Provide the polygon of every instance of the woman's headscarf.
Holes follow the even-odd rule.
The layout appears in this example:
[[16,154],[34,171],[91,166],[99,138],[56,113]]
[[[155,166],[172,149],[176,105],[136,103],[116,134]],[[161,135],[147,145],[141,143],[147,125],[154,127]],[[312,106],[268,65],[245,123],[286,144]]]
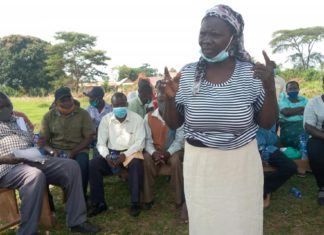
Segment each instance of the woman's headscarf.
[[[235,32],[234,43],[231,44],[235,46],[229,47],[229,55],[235,57],[239,60],[244,61],[251,61],[251,57],[244,47],[244,39],[243,35],[244,23],[242,16],[236,12],[228,6],[224,5],[217,5],[212,8],[206,11],[206,13],[202,20],[203,22],[206,17],[214,16],[212,17],[217,17],[227,22],[234,28]],[[193,89],[193,95],[196,95],[199,91],[201,80],[205,77],[206,73],[207,62],[201,57],[200,58],[197,67]]]

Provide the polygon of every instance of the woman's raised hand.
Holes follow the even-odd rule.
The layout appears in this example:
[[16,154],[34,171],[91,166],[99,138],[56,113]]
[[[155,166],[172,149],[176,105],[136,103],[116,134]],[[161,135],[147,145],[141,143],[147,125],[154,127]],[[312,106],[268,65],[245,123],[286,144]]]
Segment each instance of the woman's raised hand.
[[265,64],[264,64],[257,62],[252,69],[254,78],[259,79],[262,81],[263,87],[265,91],[274,91],[275,89],[274,75],[273,71],[274,67],[273,64],[269,58],[265,51],[262,51],[265,62]]
[[171,76],[167,67],[165,67],[164,72],[164,78],[161,82],[160,89],[161,93],[165,95],[169,98],[173,98],[175,97],[179,87],[179,81],[181,77],[181,75],[179,72],[173,79]]

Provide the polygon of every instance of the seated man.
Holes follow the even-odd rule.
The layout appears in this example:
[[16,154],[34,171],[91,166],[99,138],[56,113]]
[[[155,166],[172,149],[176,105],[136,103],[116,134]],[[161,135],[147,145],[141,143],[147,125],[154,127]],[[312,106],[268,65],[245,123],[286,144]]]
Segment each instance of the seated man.
[[89,171],[89,160],[88,147],[91,142],[95,134],[95,130],[92,124],[90,116],[86,110],[74,105],[74,101],[70,89],[66,87],[61,87],[55,91],[55,107],[46,113],[42,120],[40,136],[45,143],[44,148],[53,156],[73,159],[77,161],[81,169],[82,181],[84,195],[86,199],[86,194]]
[[144,123],[146,135],[145,145],[144,162],[144,208],[150,209],[153,203],[153,195],[154,177],[158,175],[159,169],[161,165],[166,164],[171,166],[171,184],[175,194],[175,202],[177,207],[180,207],[184,201],[183,194],[183,175],[182,166],[184,142],[184,137],[183,126],[182,126],[176,130],[169,129],[162,117],[165,105],[164,98],[162,95],[158,95],[158,109],[145,115]]
[[288,158],[276,147],[278,140],[275,130],[275,125],[269,130],[264,129],[260,127],[256,135],[257,141],[261,156],[263,157],[263,164],[272,166],[276,171],[264,172],[264,206],[265,208],[269,207],[270,203],[270,199],[271,193],[275,191],[289,179],[293,174],[297,173],[297,166],[294,161]]
[[17,123],[17,118],[12,115],[13,106],[10,100],[4,93],[0,92],[0,187],[15,189],[19,191],[21,202],[20,212],[21,216],[21,223],[17,234],[36,234],[38,231],[38,224],[42,208],[43,194],[46,188],[46,183],[60,186],[64,190],[66,197],[67,224],[71,229],[72,232],[93,233],[99,231],[96,227],[86,222],[86,207],[84,198],[79,196],[82,194],[82,189],[80,169],[74,160],[63,160],[59,158],[45,157],[45,164],[33,162],[27,159],[19,158],[15,158],[13,154],[14,150],[22,150],[32,147],[33,143],[33,134],[27,125],[27,131],[21,129]]
[[[104,101],[104,93],[105,93],[103,88],[99,86],[95,86],[88,92],[84,92],[83,94],[89,97],[89,104],[90,104],[86,109],[88,112],[91,118],[94,128],[97,130],[101,120],[106,114],[112,111],[112,107]],[[95,138],[92,143],[93,149],[93,158],[100,157],[96,147],[97,139],[98,138]]]
[[153,90],[149,80],[147,80],[141,79],[138,83],[138,96],[129,101],[129,104],[128,109],[138,114],[143,118],[145,117],[146,113],[153,110],[153,104],[151,103]]
[[[117,92],[112,96],[111,101],[113,109],[113,112],[104,116],[100,123],[98,130],[97,148],[101,156],[101,157],[90,160],[90,194],[92,207],[88,215],[94,216],[108,209],[105,201],[104,194],[103,175],[113,175],[113,173],[116,169],[116,167],[122,167],[121,164],[127,166],[128,174],[128,181],[131,194],[131,204],[130,213],[133,217],[139,215],[140,211],[140,192],[142,188],[143,180],[143,157],[142,153],[145,143],[145,132],[143,120],[139,115],[131,111],[127,110],[127,98],[123,93]],[[117,155],[115,160],[110,159],[113,152]]]

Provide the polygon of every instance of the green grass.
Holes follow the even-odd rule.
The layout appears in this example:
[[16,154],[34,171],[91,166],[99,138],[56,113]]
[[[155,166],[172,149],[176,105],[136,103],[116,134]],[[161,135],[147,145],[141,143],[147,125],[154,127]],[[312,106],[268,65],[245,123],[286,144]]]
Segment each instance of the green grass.
[[[103,214],[90,219],[91,222],[100,226],[102,230],[101,234],[113,235],[134,234],[188,234],[188,225],[181,224],[179,221],[179,211],[175,209],[172,191],[170,190],[169,183],[165,182],[165,177],[158,177],[156,188],[156,202],[151,210],[142,212],[139,217],[135,218],[128,215],[129,203],[129,195],[127,183],[123,182],[117,177],[105,177],[105,189],[106,199],[109,205],[113,207],[112,210]],[[319,207],[316,201],[317,193],[316,183],[312,174],[308,174],[306,178],[292,177],[286,184],[273,194],[270,208],[265,210],[264,215],[264,234],[283,235],[297,234],[314,235],[324,234],[324,207]],[[38,130],[41,119],[46,112],[54,97],[36,98],[26,98],[12,98],[15,110],[26,113]],[[69,234],[68,230],[65,225],[65,219],[64,206],[62,203],[62,193],[60,189],[54,187],[53,193],[57,211],[57,221],[54,227],[50,229],[51,234]],[[314,82],[301,85],[301,93],[310,98],[321,93],[321,86],[320,82]],[[293,186],[299,188],[303,195],[302,199],[295,199],[288,190]],[[87,98],[80,97],[81,107],[87,106]],[[0,234],[15,234],[16,228],[12,228]],[[45,233],[43,227],[41,229],[42,234]]]

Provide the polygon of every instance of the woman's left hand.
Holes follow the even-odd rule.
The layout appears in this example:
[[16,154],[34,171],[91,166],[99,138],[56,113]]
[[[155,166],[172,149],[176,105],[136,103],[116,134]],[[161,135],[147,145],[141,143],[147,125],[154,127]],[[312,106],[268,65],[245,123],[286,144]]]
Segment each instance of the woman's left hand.
[[271,92],[275,91],[275,86],[274,75],[274,71],[273,73],[274,68],[273,64],[269,58],[265,51],[262,51],[263,56],[265,60],[265,64],[258,62],[254,65],[252,69],[253,73],[253,77],[262,81],[263,87],[266,93],[267,92]]

